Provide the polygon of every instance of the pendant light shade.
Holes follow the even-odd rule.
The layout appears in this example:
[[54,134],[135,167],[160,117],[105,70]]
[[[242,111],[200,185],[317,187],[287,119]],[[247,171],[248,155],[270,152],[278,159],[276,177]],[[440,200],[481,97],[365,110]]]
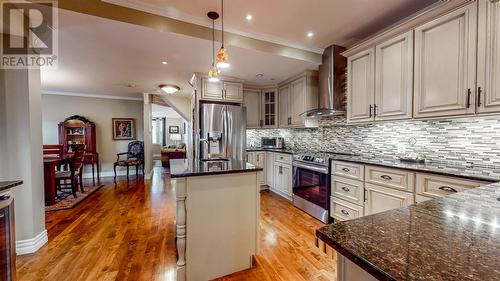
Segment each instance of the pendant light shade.
[[212,64],[209,69],[208,74],[208,81],[213,82],[218,82],[219,80],[219,72],[215,64],[215,20],[219,17],[218,13],[212,11],[207,14],[210,19],[211,19],[213,23],[212,32]]
[[229,56],[225,48],[224,47],[224,0],[221,0],[222,20],[222,45],[218,52],[217,53],[216,60],[216,64],[218,68],[222,69],[227,68],[230,66],[229,61]]

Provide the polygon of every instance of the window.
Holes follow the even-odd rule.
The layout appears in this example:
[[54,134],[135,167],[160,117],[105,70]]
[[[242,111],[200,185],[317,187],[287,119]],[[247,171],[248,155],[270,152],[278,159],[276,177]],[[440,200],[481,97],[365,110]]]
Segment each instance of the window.
[[165,146],[165,118],[153,118],[152,121],[152,140],[153,144],[157,144],[160,145]]

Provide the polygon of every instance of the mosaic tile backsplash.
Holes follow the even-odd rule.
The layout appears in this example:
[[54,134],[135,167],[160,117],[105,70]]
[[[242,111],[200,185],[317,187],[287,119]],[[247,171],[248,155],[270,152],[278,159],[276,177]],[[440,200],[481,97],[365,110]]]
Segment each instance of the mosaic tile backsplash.
[[287,148],[301,150],[324,151],[345,152],[371,156],[393,157],[411,152],[415,152],[432,161],[447,161],[485,165],[500,165],[500,116],[490,116],[432,120],[416,120],[385,122],[359,125],[347,125],[344,118],[321,119],[319,128],[283,129],[247,129],[247,146],[258,147],[260,144],[260,138],[264,136],[279,136],[284,137]]

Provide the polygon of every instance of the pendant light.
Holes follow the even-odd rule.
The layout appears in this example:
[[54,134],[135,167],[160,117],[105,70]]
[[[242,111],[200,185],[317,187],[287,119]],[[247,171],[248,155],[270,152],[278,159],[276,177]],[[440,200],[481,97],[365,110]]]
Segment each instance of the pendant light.
[[219,17],[218,13],[211,11],[212,12],[208,12],[207,16],[211,19],[212,19],[213,24],[212,31],[212,64],[209,69],[208,74],[208,81],[213,82],[218,82],[219,80],[219,72],[215,64],[215,20],[219,18]]
[[216,60],[216,66],[221,69],[227,68],[230,66],[229,61],[229,57],[227,52],[224,47],[224,0],[221,0],[222,20],[222,45],[221,47],[217,53]]

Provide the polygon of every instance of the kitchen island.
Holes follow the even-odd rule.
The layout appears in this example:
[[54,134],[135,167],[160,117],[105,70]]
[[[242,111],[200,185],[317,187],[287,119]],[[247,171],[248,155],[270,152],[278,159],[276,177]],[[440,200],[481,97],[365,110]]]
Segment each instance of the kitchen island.
[[263,169],[242,161],[232,159],[217,161],[203,161],[191,159],[170,160],[170,172],[176,197],[176,242],[178,255],[177,266],[177,280],[209,280],[220,277],[252,267],[253,256],[258,253],[259,234],[260,186],[257,181],[257,173]]
[[369,280],[500,280],[500,183],[493,183],[446,197],[432,200],[402,208],[325,226],[317,230],[316,236],[337,251],[338,281]]

